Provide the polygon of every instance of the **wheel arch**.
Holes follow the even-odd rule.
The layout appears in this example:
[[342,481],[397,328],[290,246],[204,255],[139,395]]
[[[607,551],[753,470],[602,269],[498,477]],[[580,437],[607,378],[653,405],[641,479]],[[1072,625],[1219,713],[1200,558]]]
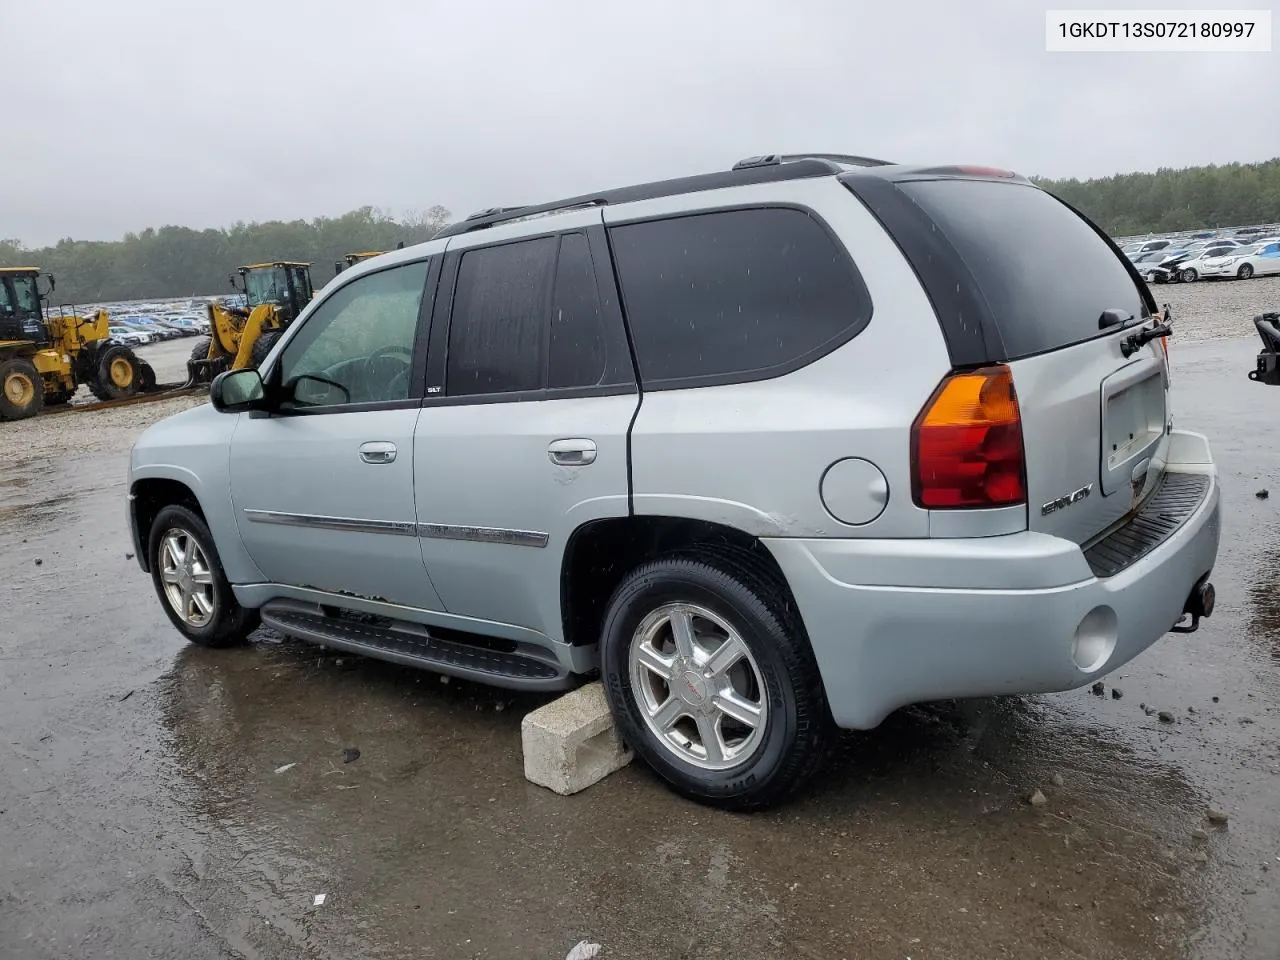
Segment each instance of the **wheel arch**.
[[261,582],[265,578],[245,549],[240,537],[229,495],[218,497],[216,488],[210,491],[195,472],[181,467],[154,464],[135,467],[131,475],[129,493],[129,524],[140,565],[145,572],[150,572],[150,561],[147,555],[147,545],[151,526],[160,510],[173,503],[186,505],[203,519],[213,536],[224,572],[231,584]]
[[596,644],[609,600],[624,577],[634,568],[660,557],[689,556],[730,564],[749,565],[757,575],[767,578],[789,603],[795,604],[791,590],[776,559],[760,539],[733,526],[700,519],[662,515],[635,515],[591,520],[577,526],[567,540],[562,558],[560,584],[560,603],[564,641],[575,648]]

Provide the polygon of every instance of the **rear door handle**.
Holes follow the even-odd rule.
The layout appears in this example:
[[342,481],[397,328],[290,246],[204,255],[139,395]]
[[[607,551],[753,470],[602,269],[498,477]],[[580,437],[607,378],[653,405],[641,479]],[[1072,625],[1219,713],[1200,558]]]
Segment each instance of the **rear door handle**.
[[396,458],[397,450],[395,444],[387,441],[371,441],[360,444],[359,451],[360,458],[365,462],[372,464],[384,464],[393,462]]
[[552,442],[548,447],[548,457],[554,465],[573,466],[592,464],[595,460],[597,451],[596,445],[591,439],[561,439]]

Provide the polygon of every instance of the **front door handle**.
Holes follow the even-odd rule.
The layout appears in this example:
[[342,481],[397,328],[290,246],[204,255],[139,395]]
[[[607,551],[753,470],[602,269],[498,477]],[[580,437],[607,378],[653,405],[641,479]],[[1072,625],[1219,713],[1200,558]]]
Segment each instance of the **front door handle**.
[[384,464],[393,462],[396,458],[397,449],[394,443],[383,441],[371,441],[360,444],[359,451],[360,458],[365,462],[372,464]]
[[548,448],[548,456],[553,464],[564,466],[575,466],[591,464],[595,461],[597,449],[595,443],[589,439],[561,439],[552,442]]

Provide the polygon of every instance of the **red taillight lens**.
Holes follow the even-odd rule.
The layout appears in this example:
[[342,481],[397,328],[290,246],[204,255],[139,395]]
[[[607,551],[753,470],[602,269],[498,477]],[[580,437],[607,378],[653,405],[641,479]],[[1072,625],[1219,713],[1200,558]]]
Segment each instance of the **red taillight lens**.
[[1023,442],[1019,409],[1011,371],[1002,365],[953,375],[944,380],[916,420],[912,432],[913,498],[917,505],[928,509],[1001,506],[1025,503],[1026,497]]

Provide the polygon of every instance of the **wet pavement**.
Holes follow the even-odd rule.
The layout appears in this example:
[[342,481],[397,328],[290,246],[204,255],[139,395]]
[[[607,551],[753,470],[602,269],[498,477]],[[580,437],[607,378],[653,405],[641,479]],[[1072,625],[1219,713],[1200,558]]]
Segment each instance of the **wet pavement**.
[[[582,794],[563,799],[522,780],[518,724],[540,700],[332,653],[263,634],[249,647],[214,652],[183,645],[136,565],[123,520],[124,454],[32,446],[0,462],[0,602],[6,630],[0,631],[0,958],[561,958],[581,938],[602,944],[601,958],[1242,958],[1280,958],[1280,515],[1279,390],[1247,382],[1254,341],[1175,345],[1176,423],[1209,434],[1222,474],[1225,509],[1216,614],[1193,636],[1169,636],[1107,680],[1103,697],[1085,689],[1060,695],[940,704],[900,711],[873,733],[846,735],[828,774],[795,804],[763,815],[727,815],[675,798],[637,762]],[[1210,805],[1230,814],[1225,827],[1206,820]],[[1038,788],[1048,804],[1026,802]]]

